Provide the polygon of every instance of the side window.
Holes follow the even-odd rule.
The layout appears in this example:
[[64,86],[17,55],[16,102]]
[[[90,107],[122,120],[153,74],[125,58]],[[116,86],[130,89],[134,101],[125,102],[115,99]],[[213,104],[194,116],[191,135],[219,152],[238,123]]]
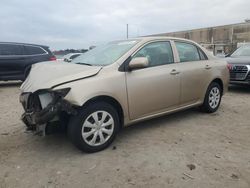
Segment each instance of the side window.
[[6,44],[0,44],[0,55],[8,56],[9,55],[23,55],[23,53],[21,52],[23,52],[22,48],[23,49],[22,45]]
[[178,53],[179,54],[180,62],[197,61],[201,60],[200,59],[200,55],[196,46],[188,43],[182,42],[175,42]]
[[165,42],[154,42],[149,44],[145,46],[136,53],[133,58],[138,57],[144,57],[148,58],[149,63],[149,67],[168,64],[175,62],[174,61],[172,50],[170,43],[171,42],[167,42],[163,41]]
[[42,48],[33,46],[25,46],[26,55],[36,55],[45,54],[46,53]]

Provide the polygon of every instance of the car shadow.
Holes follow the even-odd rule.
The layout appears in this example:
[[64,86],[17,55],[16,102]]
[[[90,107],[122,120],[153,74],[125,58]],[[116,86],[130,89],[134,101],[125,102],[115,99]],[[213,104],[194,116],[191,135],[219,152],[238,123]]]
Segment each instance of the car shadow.
[[229,89],[228,87],[229,92],[238,93],[247,93],[245,94],[249,93],[250,95],[250,86],[248,85],[229,85]]
[[[111,149],[118,144],[119,146],[121,142],[126,142],[126,140],[130,140],[130,138],[137,137],[144,133],[145,132],[157,130],[159,128],[164,126],[165,127],[177,126],[178,122],[187,120],[188,119],[195,114],[199,113],[196,107],[192,109],[190,109],[159,117],[133,124],[133,125],[125,127],[119,132],[114,142],[107,150]],[[66,132],[57,132],[50,135],[47,135],[45,139],[38,139],[40,140],[38,144],[43,148],[45,149],[40,151],[48,150],[51,151],[56,150],[62,154],[65,153],[70,153],[74,155],[78,155],[87,154],[87,153],[82,152],[79,150],[72,144],[67,136]],[[38,136],[33,136],[36,137]]]
[[120,130],[119,136],[122,137],[126,137],[127,135],[130,137],[134,136],[132,135],[140,134],[140,132],[148,131],[152,131],[155,129],[157,129],[164,126],[165,127],[177,126],[177,125],[180,121],[184,121],[184,122],[194,115],[198,113],[200,113],[201,116],[204,113],[198,112],[200,111],[196,108],[192,108],[190,109],[184,110],[170,114],[165,115],[151,119],[139,122],[134,124],[130,126],[124,127],[121,132]]

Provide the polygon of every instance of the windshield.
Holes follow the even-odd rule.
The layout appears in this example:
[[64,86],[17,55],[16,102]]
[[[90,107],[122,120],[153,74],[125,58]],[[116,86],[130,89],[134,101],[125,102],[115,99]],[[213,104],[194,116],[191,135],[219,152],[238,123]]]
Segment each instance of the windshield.
[[239,48],[234,52],[232,53],[231,57],[246,56],[250,56],[250,45],[245,45]]
[[111,42],[101,46],[95,48],[79,56],[72,61],[72,63],[89,65],[98,66],[103,66],[111,64],[115,62],[116,61],[134,46],[138,41],[139,40],[126,40],[124,41],[119,41]]

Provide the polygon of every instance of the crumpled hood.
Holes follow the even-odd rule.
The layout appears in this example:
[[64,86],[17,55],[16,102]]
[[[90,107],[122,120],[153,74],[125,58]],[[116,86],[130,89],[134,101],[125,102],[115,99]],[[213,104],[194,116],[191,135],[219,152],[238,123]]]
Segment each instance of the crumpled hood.
[[95,66],[82,65],[70,63],[61,63],[48,61],[48,62],[37,63],[37,64],[32,65],[32,67],[29,75],[23,84],[22,83],[21,90],[23,92],[34,92],[41,89],[47,89],[59,84],[62,84],[66,82],[69,82],[80,79],[96,75],[102,68],[103,67]]
[[250,57],[229,57],[225,58],[226,61],[230,64],[250,64]]

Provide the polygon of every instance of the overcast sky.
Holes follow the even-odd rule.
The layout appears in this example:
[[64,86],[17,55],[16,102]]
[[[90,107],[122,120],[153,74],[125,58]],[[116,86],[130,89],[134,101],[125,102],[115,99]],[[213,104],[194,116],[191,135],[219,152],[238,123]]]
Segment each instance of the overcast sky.
[[78,48],[87,48],[91,45],[97,45],[106,41],[126,38],[126,24],[129,23],[129,36],[134,37],[144,35],[182,30],[219,25],[243,22],[246,18],[250,18],[250,0],[49,0],[1,0],[0,7],[0,41],[10,41],[36,43],[48,45],[53,49]]

